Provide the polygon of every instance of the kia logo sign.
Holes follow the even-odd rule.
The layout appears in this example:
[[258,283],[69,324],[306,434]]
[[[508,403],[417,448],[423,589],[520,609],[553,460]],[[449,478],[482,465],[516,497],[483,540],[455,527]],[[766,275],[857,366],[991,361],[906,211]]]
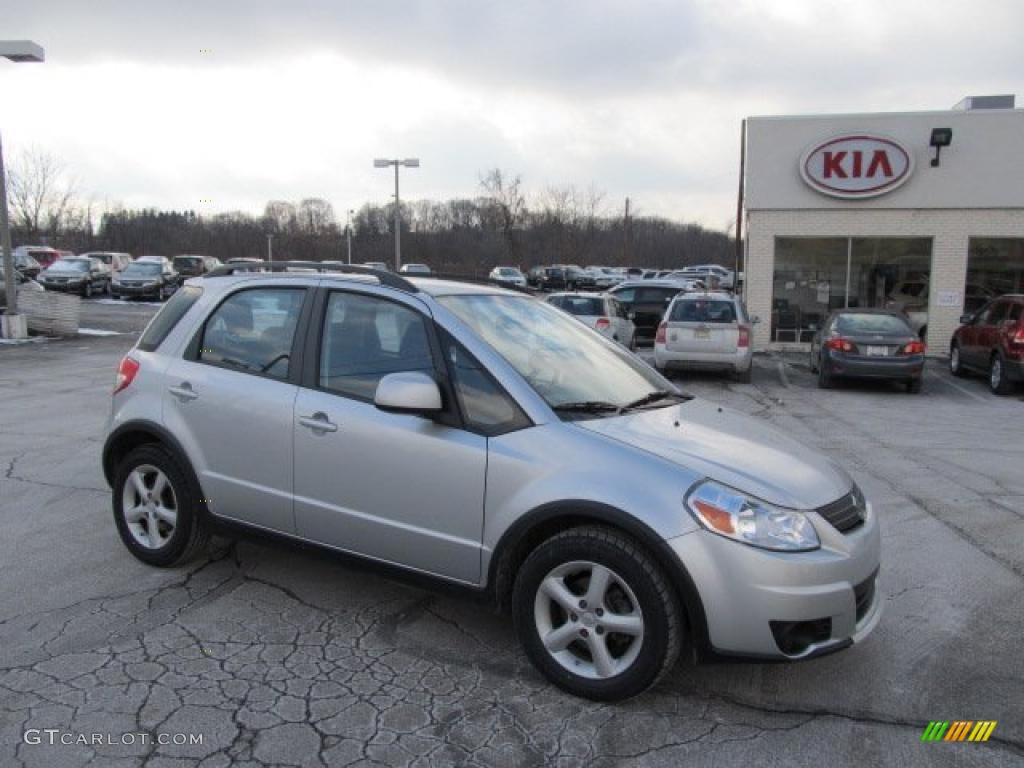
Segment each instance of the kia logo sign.
[[913,157],[904,147],[893,139],[868,135],[838,136],[809,149],[801,158],[800,171],[805,183],[823,194],[846,199],[868,198],[884,194],[898,187],[908,179],[913,170]]

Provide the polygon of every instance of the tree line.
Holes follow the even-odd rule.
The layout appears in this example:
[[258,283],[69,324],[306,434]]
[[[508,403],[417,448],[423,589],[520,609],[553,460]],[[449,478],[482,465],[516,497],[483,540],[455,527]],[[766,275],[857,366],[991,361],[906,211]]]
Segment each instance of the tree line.
[[[603,194],[595,188],[551,187],[528,200],[520,177],[495,168],[481,176],[476,196],[443,200],[402,201],[400,212],[403,262],[425,262],[436,271],[481,276],[498,264],[527,267],[555,263],[666,268],[698,263],[734,264],[735,242],[727,233],[655,216],[610,213]],[[271,200],[260,216],[238,211],[203,216],[195,212],[113,208],[98,213],[95,203],[83,200],[75,183],[68,181],[60,163],[44,153],[28,152],[13,164],[9,186],[13,238],[16,244],[46,244],[76,252],[91,250],[125,251],[134,255],[200,253],[223,259],[266,256],[271,235],[274,259],[346,260],[349,233],[353,262],[380,261],[391,264],[394,256],[394,202],[383,205],[368,203],[339,217],[328,200],[312,197],[297,201]]]

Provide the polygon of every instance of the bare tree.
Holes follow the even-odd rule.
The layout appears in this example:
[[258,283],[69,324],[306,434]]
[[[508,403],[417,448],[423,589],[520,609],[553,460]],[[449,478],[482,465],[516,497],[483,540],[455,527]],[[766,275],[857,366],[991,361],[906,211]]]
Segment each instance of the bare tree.
[[517,249],[514,232],[516,228],[521,227],[526,211],[526,201],[522,191],[522,181],[518,174],[513,176],[504,172],[500,169],[494,168],[483,175],[480,180],[480,185],[484,193],[485,199],[492,207],[505,243],[506,255],[513,263],[517,262]]
[[276,234],[295,230],[297,223],[296,206],[291,202],[279,200],[272,200],[266,204],[263,217],[265,226]]
[[337,224],[332,204],[321,198],[306,198],[299,203],[297,217],[299,228],[306,233],[318,235],[331,233],[337,229]]
[[78,183],[68,175],[64,163],[55,156],[36,147],[31,147],[22,151],[15,160],[9,174],[9,188],[14,227],[23,231],[27,237],[34,239],[43,233],[59,237],[66,224],[66,220],[74,207]]

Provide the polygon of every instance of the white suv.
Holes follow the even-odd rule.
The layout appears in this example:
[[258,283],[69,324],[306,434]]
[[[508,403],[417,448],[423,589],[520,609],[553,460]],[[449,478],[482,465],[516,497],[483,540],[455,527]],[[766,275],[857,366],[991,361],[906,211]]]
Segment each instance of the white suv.
[[697,368],[729,371],[744,383],[751,381],[752,361],[751,333],[753,324],[741,299],[727,292],[679,293],[671,302],[657,331],[654,348],[656,368],[661,371],[676,368]]
[[832,461],[756,420],[689,396],[619,345],[532,296],[503,289],[338,265],[339,274],[271,271],[325,266],[276,262],[255,273],[245,265],[227,265],[188,282],[155,317],[119,369],[102,459],[118,533],[131,554],[150,564],[169,567],[201,551],[211,531],[229,526],[267,532],[478,589],[510,609],[527,656],[553,683],[578,695],[610,701],[638,694],[671,670],[683,648],[705,658],[715,653],[798,660],[845,648],[867,636],[879,620],[881,601],[874,595],[880,548],[877,517],[849,476]]

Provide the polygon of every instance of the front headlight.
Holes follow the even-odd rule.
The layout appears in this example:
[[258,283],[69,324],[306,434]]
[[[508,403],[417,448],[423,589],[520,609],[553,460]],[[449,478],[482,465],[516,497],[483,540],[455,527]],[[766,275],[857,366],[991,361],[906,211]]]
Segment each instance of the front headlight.
[[814,527],[802,512],[777,507],[710,480],[705,480],[694,486],[686,496],[684,503],[700,524],[710,531],[728,538],[760,548],[778,551],[807,551],[816,549],[821,545]]

